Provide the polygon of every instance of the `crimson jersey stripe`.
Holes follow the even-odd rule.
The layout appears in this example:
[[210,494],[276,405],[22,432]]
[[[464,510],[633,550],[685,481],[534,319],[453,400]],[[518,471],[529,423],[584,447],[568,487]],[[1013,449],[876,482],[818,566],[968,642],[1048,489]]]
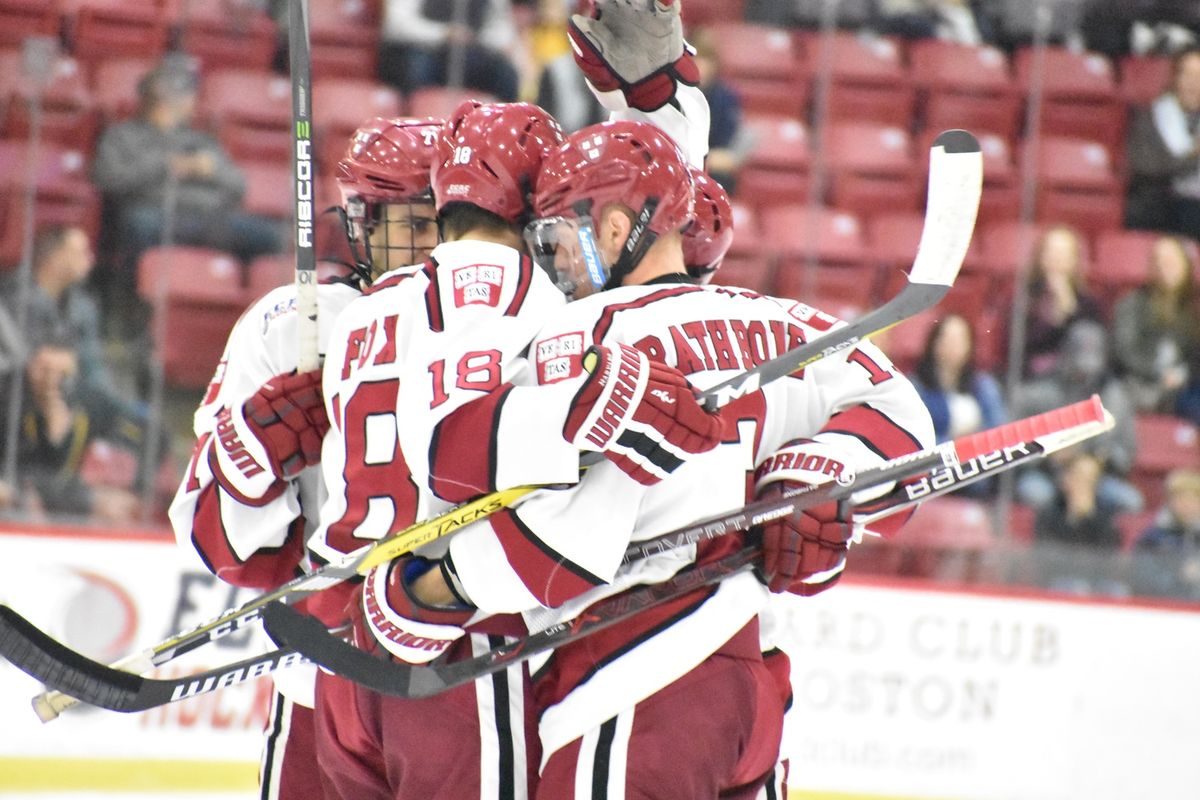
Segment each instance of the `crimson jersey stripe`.
[[192,537],[193,546],[209,571],[224,581],[233,585],[265,590],[273,588],[301,574],[300,564],[303,553],[303,518],[298,518],[292,523],[281,547],[260,547],[246,560],[241,559],[230,543],[220,507],[220,498],[217,483],[210,483],[199,492],[193,514]]
[[910,432],[882,412],[864,403],[839,413],[830,418],[821,431],[844,434],[854,436],[883,459],[892,459],[921,449],[921,444]]
[[209,449],[208,461],[215,481],[225,491],[241,504],[252,507],[263,507],[278,497],[287,489],[288,483],[277,477],[261,498],[251,498],[244,495],[231,484],[221,468],[214,448]]
[[440,289],[438,278],[437,262],[431,257],[425,264],[423,271],[430,281],[425,294],[425,300],[430,329],[435,332],[440,332],[444,330],[444,319],[441,306]]
[[505,510],[491,516],[490,522],[505,553],[507,561],[533,596],[545,606],[554,607],[596,586],[603,585],[604,581],[549,547],[536,536],[520,519],[515,511]]
[[643,308],[655,302],[685,294],[706,291],[701,287],[690,285],[678,285],[671,288],[657,291],[627,303],[613,304],[606,307],[593,329],[592,340],[598,343],[602,342],[613,322],[616,314],[622,311]]
[[[488,393],[467,403],[449,414],[436,425],[430,443],[430,489],[439,497],[450,502],[463,502],[496,489],[497,434],[503,405],[513,386],[507,384],[499,390]],[[442,441],[442,430],[454,431]]]
[[534,268],[532,260],[526,255],[521,255],[519,262],[518,282],[514,296],[510,304],[503,314],[506,316],[517,316],[525,300],[532,282]]

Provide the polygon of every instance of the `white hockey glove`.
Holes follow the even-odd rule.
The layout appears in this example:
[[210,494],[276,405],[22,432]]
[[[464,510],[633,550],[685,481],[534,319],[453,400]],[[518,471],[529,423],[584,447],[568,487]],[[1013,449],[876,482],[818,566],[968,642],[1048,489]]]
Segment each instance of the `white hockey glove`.
[[[787,592],[803,596],[811,596],[832,587],[840,579],[854,531],[850,523],[838,518],[838,501],[829,501],[764,524],[758,530],[764,553],[759,575],[773,593]],[[756,471],[756,495],[759,499],[778,496],[805,486],[852,480],[854,475],[848,455],[835,445],[810,439],[799,439],[787,444],[764,461]]]
[[396,659],[409,664],[423,664],[435,659],[464,634],[463,627],[476,611],[472,606],[450,607],[432,607],[419,602],[409,591],[410,584],[430,569],[438,568],[438,562],[419,557],[405,557],[373,568],[364,579],[362,601],[362,619],[355,619],[354,629],[356,642],[362,649],[373,650],[372,642],[377,643]]
[[644,485],[652,485],[663,479],[693,455],[709,451],[721,442],[724,424],[719,414],[710,414],[698,403],[693,387],[678,370],[649,358],[639,350],[623,344],[615,347],[593,346],[585,355],[585,365],[593,356],[596,362],[572,401],[563,431],[565,439],[582,450],[601,452],[627,474]]
[[218,412],[216,431],[217,443],[213,448],[215,476],[224,488],[248,500],[261,500],[280,487],[278,482],[292,479],[305,468],[319,462],[322,440],[329,427],[321,387],[321,371],[283,374],[273,377],[240,405],[226,406]]
[[601,103],[610,111],[621,111],[631,108],[646,112],[655,111],[672,100],[680,83],[696,86],[699,82],[699,73],[692,50],[684,43],[678,0],[594,0],[591,16],[573,14],[568,24],[568,33],[577,63],[587,79],[597,91]]

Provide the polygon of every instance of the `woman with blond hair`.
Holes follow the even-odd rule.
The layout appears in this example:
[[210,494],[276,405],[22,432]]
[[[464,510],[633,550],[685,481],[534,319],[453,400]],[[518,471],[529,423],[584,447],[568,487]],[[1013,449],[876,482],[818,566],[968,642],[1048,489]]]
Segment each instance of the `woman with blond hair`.
[[1200,358],[1200,321],[1197,317],[1194,259],[1187,242],[1175,236],[1163,236],[1156,241],[1151,252],[1147,281],[1124,296],[1117,304],[1114,314],[1114,357],[1137,410],[1141,412],[1172,413],[1180,396],[1196,377],[1195,366]]

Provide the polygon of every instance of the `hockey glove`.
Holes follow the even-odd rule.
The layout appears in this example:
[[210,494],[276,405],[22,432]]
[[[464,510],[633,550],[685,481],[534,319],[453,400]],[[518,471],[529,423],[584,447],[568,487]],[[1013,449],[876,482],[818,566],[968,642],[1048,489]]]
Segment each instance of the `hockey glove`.
[[[678,83],[696,86],[699,82],[699,72],[692,52],[684,42],[678,3],[673,0],[595,0],[592,16],[573,15],[568,24],[568,33],[577,63],[592,86],[600,93],[620,92],[627,107],[646,112],[658,110],[674,97]],[[614,104],[601,97],[601,102],[611,111],[623,111],[619,102]]]
[[217,421],[216,473],[223,486],[248,499],[262,498],[281,480],[289,480],[320,460],[321,444],[329,425],[321,389],[321,371],[277,375],[264,384],[239,407],[225,407],[219,411]]
[[423,664],[435,659],[465,633],[463,627],[476,611],[471,606],[435,607],[423,604],[412,595],[409,586],[429,569],[438,568],[438,562],[419,557],[405,557],[373,568],[365,578],[362,597],[362,618],[355,620],[355,642],[365,649],[373,650],[372,641],[377,643],[396,659],[409,664]]
[[599,451],[626,473],[644,485],[653,485],[683,464],[690,456],[710,451],[721,441],[723,424],[719,415],[706,412],[698,402],[692,386],[678,370],[650,359],[639,350],[623,344],[615,347],[593,346],[585,355],[584,364],[594,361],[592,370],[573,399],[564,428],[564,438],[582,450]]
[[[811,596],[832,587],[840,579],[853,533],[852,525],[838,518],[838,502],[831,501],[798,511],[763,525],[758,530],[763,552],[760,576],[772,592],[788,592],[803,596]],[[756,492],[759,499],[776,497],[809,485],[817,485],[833,480],[853,478],[845,456],[830,444],[809,439],[792,441],[763,462],[756,474]]]

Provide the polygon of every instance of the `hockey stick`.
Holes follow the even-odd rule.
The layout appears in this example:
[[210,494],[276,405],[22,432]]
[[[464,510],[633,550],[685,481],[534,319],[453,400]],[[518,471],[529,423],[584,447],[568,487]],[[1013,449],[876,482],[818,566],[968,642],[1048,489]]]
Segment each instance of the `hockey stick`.
[[930,153],[930,168],[925,220],[918,246],[918,251],[904,289],[884,305],[838,331],[840,337],[819,348],[802,353],[803,348],[794,349],[703,392],[700,398],[707,409],[714,410],[734,399],[757,390],[762,384],[790,374],[819,359],[854,347],[861,341],[937,304],[952,286],[964,259],[972,237],[982,189],[982,157],[978,140],[966,130],[950,130],[942,133],[934,140]]
[[309,40],[309,23],[308,0],[289,0],[288,38],[292,95],[294,212],[296,260],[296,287],[298,322],[298,372],[309,372],[320,367],[317,313],[317,276],[314,243],[314,219],[315,193],[312,155],[311,62]]
[[[915,476],[934,467],[934,476],[920,483],[896,489],[892,501],[874,512],[872,518],[882,517],[1090,438],[1112,428],[1113,420],[1095,395],[1089,400],[1038,415],[887,462],[843,484],[829,483],[799,491],[785,497],[753,503],[733,513],[694,524],[630,547],[625,558],[636,559],[734,531],[741,531],[799,509],[834,499],[848,498],[854,491],[883,482]],[[330,633],[320,621],[277,603],[263,610],[264,625],[276,643],[295,649],[320,665],[380,693],[412,698],[427,697],[469,682],[618,623],[657,604],[672,600],[752,566],[761,552],[751,546],[725,558],[684,571],[663,582],[633,589],[600,601],[576,617],[476,657],[452,663],[435,663],[419,667],[377,658]]]
[[[1112,426],[1098,400],[1087,401],[897,459],[860,475],[849,485],[829,484],[756,503],[725,516],[703,521],[630,547],[626,558],[636,558],[757,525],[791,511],[852,493],[872,482],[900,479],[936,469],[927,484],[912,484],[875,515],[880,517],[1086,439]],[[14,665],[47,684],[100,707],[127,712],[139,711],[227,686],[306,660],[287,648],[199,673],[172,679],[145,678],[93,661],[55,641],[8,607],[0,606],[0,640]],[[727,559],[683,573],[663,583],[632,590],[602,601],[577,619],[547,629],[527,639],[520,649],[514,644],[472,660],[422,669],[413,680],[429,682],[434,675],[434,691],[419,682],[412,691],[432,693],[448,687],[456,675],[486,666],[490,673],[545,648],[552,648],[597,629],[594,624],[611,624],[664,599],[666,593],[692,591],[704,575],[716,581],[736,565]],[[397,686],[396,665],[382,662],[329,634],[321,623],[276,602],[261,611],[271,636],[302,647],[307,656],[372,688],[389,693],[409,690],[406,683]],[[619,618],[606,621],[620,609],[632,609]]]
[[[926,221],[907,286],[888,303],[850,325],[843,326],[783,354],[701,394],[703,404],[713,409],[827,356],[852,348],[860,341],[936,304],[947,292],[957,276],[971,236],[980,195],[982,162],[977,141],[966,131],[947,131],[940,135],[932,147]],[[415,526],[371,546],[366,552],[325,567],[226,612],[208,622],[113,664],[120,669],[145,671],[216,638],[235,631],[258,616],[258,610],[274,600],[292,601],[368,570],[511,504],[539,486],[520,486],[480,498],[444,516]],[[70,699],[49,691],[33,699],[35,709],[44,722],[54,718],[62,709],[73,704]],[[0,634],[0,655],[7,655],[8,644]],[[298,13],[295,1],[291,11]]]

